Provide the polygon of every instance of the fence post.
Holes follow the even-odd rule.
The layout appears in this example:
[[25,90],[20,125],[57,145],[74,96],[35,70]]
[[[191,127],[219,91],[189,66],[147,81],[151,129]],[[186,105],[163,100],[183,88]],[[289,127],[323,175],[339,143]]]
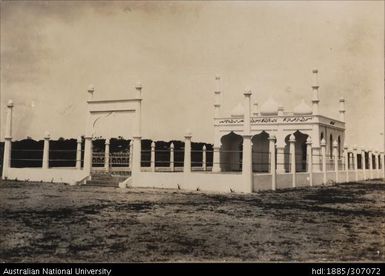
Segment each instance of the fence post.
[[190,131],[187,131],[184,137],[185,137],[184,157],[184,173],[191,173],[191,141],[192,135]]
[[276,160],[275,155],[276,157],[275,151],[276,153],[275,142],[276,138],[274,135],[270,135],[268,139],[269,141],[270,162],[270,171],[272,178],[272,190],[275,191],[276,189]]
[[206,158],[207,150],[206,145],[203,145],[202,152],[202,163],[203,171],[206,171],[207,169]]
[[369,164],[369,169],[370,179],[373,179],[373,161],[372,152],[371,148],[368,152]]
[[170,171],[173,172],[174,172],[175,169],[174,164],[174,145],[171,141],[170,148]]
[[151,157],[150,161],[151,169],[152,172],[155,172],[155,143],[156,142],[152,141],[151,146]]
[[310,136],[309,136],[306,141],[307,147],[307,160],[308,168],[307,170],[309,174],[309,185],[312,186],[313,186],[313,167],[312,160],[313,162],[312,151],[312,141]]
[[357,151],[357,147],[358,146],[354,145],[353,150],[354,165],[355,177],[355,181],[358,181],[358,166],[357,162],[358,164]]
[[221,171],[220,164],[220,146],[216,146],[214,143],[213,150],[213,161],[212,172],[219,172]]
[[84,160],[84,167],[83,169],[90,174],[91,173],[92,161],[92,135],[88,136],[85,136],[85,143]]
[[4,151],[3,169],[2,178],[4,179],[8,177],[8,170],[11,166],[11,158],[12,138],[12,119],[13,101],[9,100],[7,104],[7,111],[6,120],[5,131],[5,135],[4,140],[5,138]]
[[132,171],[132,163],[133,147],[133,141],[131,140],[129,144],[129,155],[128,166]]
[[335,181],[337,183],[339,183],[339,175],[337,174],[339,174],[338,170],[339,172],[338,165],[338,142],[335,140],[333,143],[333,152],[334,164],[334,168],[336,176]]
[[322,162],[322,166],[323,180],[323,184],[326,184],[327,180],[326,169],[326,142],[324,138],[321,141],[321,146]]
[[295,142],[296,142],[295,137],[293,134],[291,134],[289,139],[290,149],[290,157],[291,161],[290,163],[291,167],[292,179],[292,187],[295,188],[296,186],[296,159]]
[[110,162],[109,163],[110,159],[109,161],[110,153],[110,139],[106,138],[108,139],[105,139],[105,151],[104,166],[105,172],[109,172]]
[[49,132],[45,132],[44,140],[43,157],[42,168],[44,169],[48,169],[49,167],[49,144],[50,136]]
[[348,147],[346,144],[344,147],[344,153],[345,165],[344,167],[346,175],[346,181],[344,182],[349,182],[349,158]]
[[76,169],[81,169],[81,150],[82,138],[80,137],[78,137],[77,141],[76,158]]

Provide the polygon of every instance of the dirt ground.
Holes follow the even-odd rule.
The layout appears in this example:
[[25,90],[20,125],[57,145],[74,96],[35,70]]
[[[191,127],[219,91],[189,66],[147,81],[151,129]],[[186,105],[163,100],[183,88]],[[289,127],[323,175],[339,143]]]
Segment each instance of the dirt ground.
[[355,183],[333,186],[256,193],[251,195],[229,194],[218,194],[152,189],[125,189],[72,186],[62,184],[9,182],[2,181],[0,185],[0,262],[214,262],[278,262],[282,261],[297,262],[352,261],[385,261],[385,183],[377,182]]

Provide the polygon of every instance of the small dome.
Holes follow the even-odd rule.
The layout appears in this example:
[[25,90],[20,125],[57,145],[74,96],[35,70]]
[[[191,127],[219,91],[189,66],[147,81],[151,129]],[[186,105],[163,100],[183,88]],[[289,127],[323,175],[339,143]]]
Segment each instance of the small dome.
[[275,115],[278,113],[278,109],[279,105],[278,104],[275,100],[270,97],[261,107],[260,113],[263,115]]
[[312,108],[308,105],[305,102],[303,98],[299,105],[297,105],[294,109],[294,114],[303,115],[308,115],[312,114]]
[[241,103],[237,103],[239,104],[237,105],[232,109],[231,114],[232,117],[240,117],[244,116],[244,108],[242,104]]

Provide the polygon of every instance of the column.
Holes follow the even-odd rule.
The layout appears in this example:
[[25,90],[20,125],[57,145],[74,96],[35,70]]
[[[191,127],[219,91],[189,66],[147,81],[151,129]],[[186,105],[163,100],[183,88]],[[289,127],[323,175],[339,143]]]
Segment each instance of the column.
[[381,154],[381,160],[382,168],[381,166],[382,170],[382,178],[385,178],[385,155],[383,151]]
[[5,138],[4,151],[3,169],[2,178],[4,179],[8,177],[8,170],[11,166],[11,158],[12,138],[12,124],[13,106],[13,101],[9,100],[7,104],[6,122],[5,125],[5,135],[4,140]]
[[105,153],[104,164],[105,172],[109,172],[110,168],[110,139],[107,138],[105,141]]
[[323,184],[325,184],[327,183],[326,166],[326,143],[325,139],[322,139],[321,142],[321,148],[322,162],[322,166],[323,180]]
[[88,172],[89,174],[91,173],[92,161],[92,135],[88,136],[85,136],[85,140],[84,157],[84,171]]
[[[215,78],[216,82],[216,88],[214,92],[214,137],[218,135],[218,133],[215,129],[216,128],[215,123],[216,118],[220,118],[220,111],[221,103],[220,99],[221,95],[221,79],[219,75],[218,74]],[[213,161],[212,172],[219,172],[221,171],[220,166],[220,143],[219,145],[217,141],[217,137],[215,137],[214,141],[213,152]]]
[[206,171],[207,169],[206,158],[206,154],[207,148],[206,150],[206,145],[203,145],[202,152],[202,167],[203,171]]
[[184,157],[184,173],[189,174],[187,173],[191,173],[191,141],[192,135],[190,131],[187,131],[184,137],[185,137]]
[[378,152],[376,151],[374,151],[374,158],[375,156],[374,160],[374,164],[375,172],[376,172],[375,174],[375,178],[378,178],[379,177],[378,170]]
[[309,174],[309,185],[312,186],[313,186],[313,167],[312,163],[313,159],[312,154],[312,141],[310,136],[309,136],[306,141],[307,149],[307,159],[306,157],[307,163],[307,170]]
[[132,175],[136,174],[141,172],[141,112],[142,90],[142,85],[139,81],[135,87],[136,91],[137,109],[136,107],[135,116],[136,120],[135,125],[133,139],[133,144],[132,165]]
[[132,174],[136,174],[141,172],[141,138],[140,136],[137,136],[133,137],[133,146],[132,161],[131,168]]
[[345,100],[342,96],[339,100],[340,105],[339,110],[339,117],[340,121],[345,122]]
[[244,112],[243,137],[243,143],[242,166],[242,173],[244,180],[244,192],[253,192],[253,187],[252,158],[252,141],[251,143],[252,136],[250,133],[250,128],[251,106],[251,96],[252,94],[250,89],[246,89],[244,93]]
[[295,188],[296,186],[296,158],[295,145],[296,139],[295,141],[295,136],[292,134],[291,134],[289,139],[290,155],[290,160],[291,158],[290,165],[290,169],[292,176],[292,187]]
[[151,159],[150,164],[152,173],[153,172],[155,172],[155,143],[156,142],[152,141],[151,146]]
[[220,146],[214,145],[213,148],[213,161],[212,172],[219,172],[221,171],[220,166]]
[[344,182],[349,182],[349,158],[348,147],[346,144],[344,147],[344,157],[345,163],[344,161],[345,165],[344,163],[345,166],[344,167],[346,175],[346,181]]
[[269,144],[270,162],[270,171],[272,178],[272,190],[275,191],[276,189],[276,157],[275,159],[276,153],[275,142],[276,138],[274,135],[270,135],[268,139],[269,140]]
[[48,169],[49,167],[49,146],[50,134],[47,132],[46,131],[44,138],[44,142],[43,157],[42,168],[44,169]]
[[372,154],[372,150],[370,150],[368,151],[369,165],[369,175],[370,179],[373,179],[373,163]]
[[133,148],[133,142],[134,141],[130,140],[129,147],[129,155],[128,166],[132,171],[132,164]]
[[174,172],[174,145],[172,142],[170,145],[170,168],[171,172]]
[[338,165],[338,142],[335,140],[333,143],[333,152],[334,166],[334,170],[336,175],[335,182],[338,183],[339,183],[339,177],[338,172],[339,174],[338,170],[339,172]]
[[76,158],[76,169],[81,169],[81,149],[82,139],[80,136],[77,140]]
[[363,148],[361,150],[361,165],[363,173],[363,179],[365,180],[367,179],[366,172],[366,167],[365,156],[365,152]]
[[353,150],[354,165],[355,177],[355,181],[358,181],[358,166],[357,162],[358,164],[357,151],[357,147],[358,146],[354,145]]

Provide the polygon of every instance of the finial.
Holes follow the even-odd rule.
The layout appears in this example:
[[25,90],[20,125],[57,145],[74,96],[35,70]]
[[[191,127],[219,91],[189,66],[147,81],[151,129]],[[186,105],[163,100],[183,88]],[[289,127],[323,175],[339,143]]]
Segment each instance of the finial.
[[326,141],[324,137],[321,141],[321,146],[326,146]]
[[207,147],[206,149],[206,145],[203,145],[203,151],[206,151]]
[[91,84],[88,86],[88,91],[89,93],[93,93],[95,89],[94,90],[94,86],[95,85]]
[[334,139],[333,146],[335,148],[339,147],[338,146],[338,142],[335,140]]
[[45,139],[49,139],[50,137],[50,133],[47,131],[45,131],[44,139],[45,137]]
[[142,83],[141,82],[137,82],[135,86],[135,87],[137,90],[141,90],[143,87],[142,88]]
[[289,142],[295,142],[295,137],[292,133],[289,138]]
[[82,137],[80,135],[77,139],[77,143],[81,143],[82,141]]
[[14,101],[10,99],[7,104],[7,107],[12,108],[14,106],[13,102]]
[[243,94],[246,96],[251,96],[252,94],[251,89],[250,88],[246,88]]
[[312,144],[312,140],[310,136],[309,135],[306,141],[307,144]]
[[186,129],[185,136],[186,137],[191,137],[192,135],[192,133],[190,129]]
[[155,143],[156,142],[152,141],[151,146],[153,149],[155,147]]
[[174,149],[174,144],[175,143],[171,142],[170,147],[172,149]]

